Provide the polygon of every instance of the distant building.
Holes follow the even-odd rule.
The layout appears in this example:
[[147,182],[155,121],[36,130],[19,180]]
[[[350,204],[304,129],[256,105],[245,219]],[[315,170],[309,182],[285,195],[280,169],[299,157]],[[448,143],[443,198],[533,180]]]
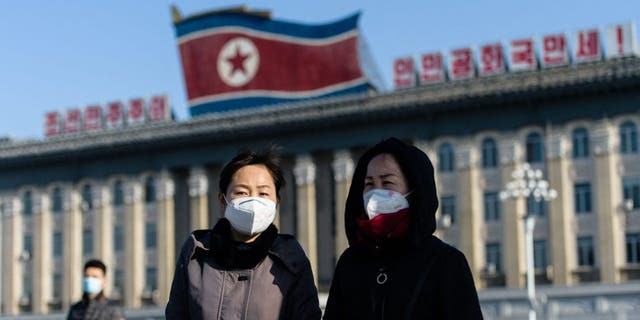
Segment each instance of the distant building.
[[[277,222],[281,232],[294,234],[308,254],[321,291],[327,292],[336,260],[347,244],[343,228],[344,205],[355,161],[366,148],[391,135],[415,144],[428,153],[436,168],[440,200],[438,236],[465,252],[481,294],[488,290],[524,288],[525,264],[522,216],[528,212],[538,214],[534,237],[537,284],[569,289],[588,284],[633,284],[640,280],[640,154],[638,136],[640,121],[640,58],[630,57],[563,67],[441,83],[382,94],[368,93],[209,115],[182,122],[167,122],[117,130],[48,138],[38,142],[0,144],[0,200],[2,211],[2,314],[45,313],[68,308],[71,302],[80,298],[82,263],[93,256],[108,261],[109,293],[128,308],[165,304],[167,299],[177,251],[191,230],[211,227],[222,214],[216,198],[219,170],[242,147],[259,148],[274,142],[283,146],[287,181]],[[500,202],[497,194],[511,178],[511,171],[526,162],[542,170],[559,197],[548,203],[527,203],[523,200]]]

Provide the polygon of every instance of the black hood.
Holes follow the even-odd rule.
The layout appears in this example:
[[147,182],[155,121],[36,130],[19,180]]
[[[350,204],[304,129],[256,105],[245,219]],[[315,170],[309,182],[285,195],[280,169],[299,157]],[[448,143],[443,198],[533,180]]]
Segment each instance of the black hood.
[[409,145],[396,138],[390,138],[379,143],[367,151],[359,160],[355,169],[346,204],[345,213],[345,227],[348,240],[350,245],[355,245],[358,241],[356,218],[364,213],[363,192],[367,167],[371,159],[377,155],[384,153],[393,154],[408,182],[411,193],[407,198],[410,206],[410,218],[409,241],[416,246],[420,246],[426,242],[436,229],[435,213],[438,207],[438,198],[435,185],[433,165],[427,155],[417,147]]

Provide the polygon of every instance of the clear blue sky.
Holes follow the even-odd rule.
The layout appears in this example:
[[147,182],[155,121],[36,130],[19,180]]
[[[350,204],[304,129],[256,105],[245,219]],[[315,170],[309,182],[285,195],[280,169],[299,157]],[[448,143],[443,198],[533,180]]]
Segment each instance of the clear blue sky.
[[410,55],[415,57],[424,52],[510,40],[521,37],[535,37],[554,32],[568,32],[595,27],[602,29],[609,24],[631,22],[639,23],[640,1],[632,0],[589,1],[563,0],[518,1],[512,0],[445,0],[439,1],[423,0],[367,1],[361,0],[283,1],[247,1],[243,2],[167,0],[138,1],[124,0],[102,1],[21,0],[0,2],[0,111],[0,136],[42,139],[44,112],[78,107],[163,93],[169,95],[173,109],[179,120],[189,119],[183,82],[169,6],[175,3],[185,16],[211,9],[246,4],[249,8],[271,10],[274,18],[310,23],[327,22],[361,10],[360,31],[367,39],[373,56],[386,83],[390,87],[392,62],[396,57]]

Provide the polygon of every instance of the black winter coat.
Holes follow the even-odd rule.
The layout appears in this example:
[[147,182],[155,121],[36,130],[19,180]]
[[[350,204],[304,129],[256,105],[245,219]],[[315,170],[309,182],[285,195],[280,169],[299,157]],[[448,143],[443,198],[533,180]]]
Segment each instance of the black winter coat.
[[343,253],[337,265],[325,312],[324,319],[483,319],[471,273],[464,255],[456,249],[444,243],[435,237],[431,237],[428,246],[421,250],[403,250],[393,245],[397,251],[379,252],[366,246],[352,246]]
[[[345,227],[350,246],[341,256],[336,267],[323,319],[456,319],[483,319],[471,271],[464,255],[458,250],[444,243],[433,235],[436,228],[435,214],[438,206],[438,201],[432,164],[424,152],[397,139],[391,138],[376,145],[361,157],[355,169],[345,209]],[[377,155],[383,153],[392,154],[400,167],[411,191],[408,197],[410,221],[409,230],[405,238],[393,240],[381,240],[367,239],[366,235],[360,232],[356,223],[357,218],[366,216],[363,201],[364,182],[370,160]]]
[[82,300],[78,302],[71,307],[66,320],[118,320],[125,319],[120,308],[114,304],[101,293],[93,299],[89,299],[87,295],[83,295]]

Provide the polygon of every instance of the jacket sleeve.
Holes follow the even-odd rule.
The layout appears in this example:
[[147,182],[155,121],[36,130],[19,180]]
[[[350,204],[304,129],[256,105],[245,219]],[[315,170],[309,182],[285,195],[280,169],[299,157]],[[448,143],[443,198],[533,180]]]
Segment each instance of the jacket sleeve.
[[322,312],[319,306],[318,294],[313,275],[309,261],[305,259],[305,264],[302,268],[300,274],[295,282],[291,291],[287,296],[286,309],[287,319],[308,319],[312,320],[321,318]]
[[66,319],[69,320],[73,320],[74,318],[72,316],[75,306],[75,305],[76,304],[72,305],[68,312],[67,317]]
[[443,319],[467,319],[474,320],[483,318],[473,277],[465,256],[459,251],[455,250],[449,257],[446,268],[451,272],[444,272],[444,286],[442,286],[443,302]]
[[188,288],[188,274],[187,270],[188,262],[188,257],[193,247],[191,236],[185,242],[182,247],[176,266],[169,297],[169,300],[165,310],[165,319],[186,319],[190,318],[189,314],[189,303],[188,299],[189,295]]

